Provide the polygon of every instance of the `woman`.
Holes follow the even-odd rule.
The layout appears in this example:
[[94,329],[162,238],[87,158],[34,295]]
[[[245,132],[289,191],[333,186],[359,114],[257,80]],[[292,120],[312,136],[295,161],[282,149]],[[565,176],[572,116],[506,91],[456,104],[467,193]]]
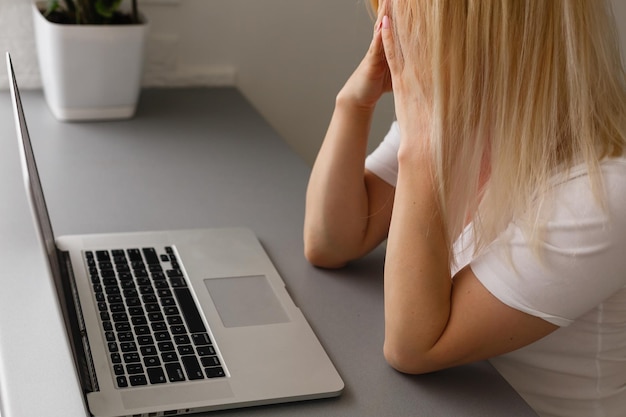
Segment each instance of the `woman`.
[[[420,374],[487,358],[542,416],[615,416],[626,411],[626,157],[626,85],[610,10],[602,0],[389,0],[381,4],[372,0],[378,12],[373,38],[366,56],[338,94],[332,119],[312,172],[307,193],[304,235],[305,254],[312,264],[329,268],[341,267],[387,240],[385,271],[385,359],[400,372]],[[366,159],[366,147],[373,110],[381,95],[393,90],[397,121],[377,150]]]

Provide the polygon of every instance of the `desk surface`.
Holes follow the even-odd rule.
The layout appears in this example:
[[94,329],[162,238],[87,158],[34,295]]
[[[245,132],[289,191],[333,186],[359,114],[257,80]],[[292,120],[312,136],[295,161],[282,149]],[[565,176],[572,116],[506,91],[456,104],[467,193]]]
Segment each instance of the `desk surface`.
[[[297,415],[304,416],[536,416],[530,408],[486,361],[424,376],[407,376],[393,371],[382,357],[383,325],[383,249],[344,269],[330,272],[312,267],[303,259],[302,231],[305,189],[310,169],[286,145],[235,89],[168,89],[143,91],[137,116],[129,121],[86,123],[59,123],[52,117],[39,91],[22,92],[24,106],[52,221],[56,235],[86,233],[234,226],[249,226],[256,233],[281,274],[296,304],[301,308],[345,381],[346,389],[340,398],[211,413],[219,415],[266,416]],[[43,275],[45,261],[36,249],[36,239],[21,181],[12,111],[8,92],[0,95],[0,307],[0,409],[3,417],[62,416],[81,416],[85,414],[72,369],[52,288]],[[19,318],[15,314],[18,309],[26,314]]]

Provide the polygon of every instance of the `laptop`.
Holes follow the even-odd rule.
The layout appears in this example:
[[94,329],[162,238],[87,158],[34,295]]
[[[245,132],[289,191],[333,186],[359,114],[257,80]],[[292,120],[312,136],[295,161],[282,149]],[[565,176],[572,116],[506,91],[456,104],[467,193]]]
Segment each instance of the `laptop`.
[[47,210],[9,53],[6,58],[25,185],[39,238],[59,300],[78,375],[89,412],[95,416],[165,416],[338,396],[343,391],[344,383],[300,310],[291,299],[280,276],[253,232],[245,228],[212,229],[62,236],[55,238]]

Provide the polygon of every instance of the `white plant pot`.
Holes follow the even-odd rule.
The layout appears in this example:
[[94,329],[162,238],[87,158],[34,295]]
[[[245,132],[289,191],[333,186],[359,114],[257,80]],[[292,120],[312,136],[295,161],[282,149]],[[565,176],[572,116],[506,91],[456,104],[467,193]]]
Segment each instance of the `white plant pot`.
[[33,14],[37,52],[44,93],[47,102],[56,119],[68,121],[115,119],[129,118],[134,115],[140,92],[144,58],[144,52],[148,29],[147,23],[127,25],[73,25],[50,23],[39,10],[45,8],[45,3],[40,1],[33,4]]

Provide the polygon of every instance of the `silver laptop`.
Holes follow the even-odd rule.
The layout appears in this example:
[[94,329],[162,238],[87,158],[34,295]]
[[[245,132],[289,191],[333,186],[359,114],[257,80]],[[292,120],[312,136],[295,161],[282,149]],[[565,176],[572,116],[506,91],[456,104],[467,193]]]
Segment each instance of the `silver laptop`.
[[54,237],[43,194],[9,53],[6,57],[26,189],[40,239],[59,298],[78,373],[89,412],[96,416],[164,416],[335,396],[343,390],[343,382],[303,315],[288,295],[284,283],[254,234],[248,229],[215,229]]

